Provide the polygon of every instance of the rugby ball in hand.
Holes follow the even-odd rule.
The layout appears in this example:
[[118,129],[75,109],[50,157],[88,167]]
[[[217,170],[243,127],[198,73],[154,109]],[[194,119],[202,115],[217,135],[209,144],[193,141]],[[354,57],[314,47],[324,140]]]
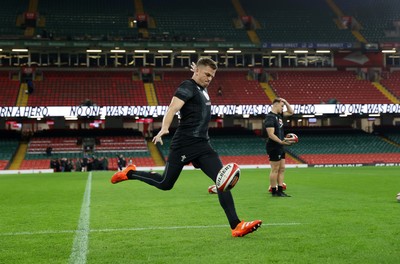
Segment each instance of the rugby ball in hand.
[[217,193],[217,189],[216,185],[212,185],[208,187],[208,193],[211,194],[217,194],[218,192]]
[[239,166],[235,163],[229,163],[222,167],[217,176],[216,181],[216,186],[219,191],[228,191],[234,187],[238,181],[239,179],[240,174],[240,170]]
[[299,140],[297,135],[293,133],[289,133],[285,136],[285,140],[293,144],[298,143]]

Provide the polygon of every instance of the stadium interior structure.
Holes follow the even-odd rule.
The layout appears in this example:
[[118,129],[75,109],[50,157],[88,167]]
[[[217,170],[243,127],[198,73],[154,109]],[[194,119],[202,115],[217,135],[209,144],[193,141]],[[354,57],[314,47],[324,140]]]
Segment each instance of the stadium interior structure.
[[[211,141],[225,163],[236,161],[239,165],[259,166],[268,165],[262,121],[274,97],[282,97],[295,107],[295,115],[287,120],[285,131],[296,133],[301,142],[288,148],[287,163],[294,166],[323,166],[400,165],[400,155],[400,2],[393,0],[306,0],[257,1],[253,0],[204,0],[197,6],[182,0],[130,0],[114,2],[105,0],[76,1],[27,0],[10,2],[3,6],[0,14],[3,24],[0,30],[0,146],[0,170],[7,171],[48,169],[52,160],[58,159],[75,161],[84,157],[89,159],[89,169],[99,169],[103,158],[109,159],[108,169],[117,170],[117,156],[122,155],[139,166],[153,168],[164,165],[171,136],[166,136],[164,146],[155,146],[150,142],[153,134],[160,128],[162,117],[177,86],[183,80],[191,77],[190,64],[200,57],[208,56],[218,62],[219,70],[209,89],[214,109],[210,129]],[[171,132],[178,125],[176,119]],[[45,152],[51,146],[51,153]]]

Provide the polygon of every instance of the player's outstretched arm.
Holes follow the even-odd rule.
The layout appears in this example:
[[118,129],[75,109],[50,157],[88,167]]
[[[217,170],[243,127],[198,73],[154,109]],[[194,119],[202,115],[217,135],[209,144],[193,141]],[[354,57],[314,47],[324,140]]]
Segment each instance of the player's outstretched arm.
[[169,128],[172,122],[174,117],[179,110],[181,109],[185,102],[182,100],[174,96],[171,101],[171,102],[163,119],[161,129],[157,135],[153,138],[152,142],[155,144],[159,143],[163,146],[162,136],[169,134]]

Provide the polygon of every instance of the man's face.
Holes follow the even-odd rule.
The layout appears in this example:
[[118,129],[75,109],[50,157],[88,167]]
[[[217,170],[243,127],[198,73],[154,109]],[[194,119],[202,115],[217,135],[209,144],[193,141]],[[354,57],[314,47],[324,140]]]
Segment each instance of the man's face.
[[198,66],[195,74],[195,78],[194,80],[200,85],[205,88],[207,88],[215,76],[216,70],[215,70],[208,66]]
[[283,113],[284,104],[285,103],[281,102],[279,104],[279,113]]
[[274,106],[276,113],[280,113],[279,114],[283,113],[284,103],[282,102],[278,102],[274,104]]

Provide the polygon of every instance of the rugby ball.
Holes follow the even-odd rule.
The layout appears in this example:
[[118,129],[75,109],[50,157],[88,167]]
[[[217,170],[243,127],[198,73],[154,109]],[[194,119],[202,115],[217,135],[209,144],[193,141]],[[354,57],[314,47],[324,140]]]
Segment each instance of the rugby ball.
[[285,140],[288,141],[288,142],[293,144],[298,143],[299,140],[297,135],[293,133],[289,133],[285,136]]
[[400,201],[400,193],[398,193],[396,197],[396,199],[399,203]]
[[235,163],[229,163],[224,166],[220,170],[217,175],[216,182],[216,186],[219,191],[228,191],[234,187],[238,181],[239,179],[240,174],[240,170],[239,166]]
[[212,185],[208,187],[208,193],[211,194],[217,194],[218,192],[217,193],[217,189],[216,185]]
[[[283,183],[282,185],[282,189],[285,190],[286,190],[287,186],[286,183]],[[272,188],[270,184],[268,191],[271,193],[272,192]],[[278,188],[278,186],[275,187]]]

